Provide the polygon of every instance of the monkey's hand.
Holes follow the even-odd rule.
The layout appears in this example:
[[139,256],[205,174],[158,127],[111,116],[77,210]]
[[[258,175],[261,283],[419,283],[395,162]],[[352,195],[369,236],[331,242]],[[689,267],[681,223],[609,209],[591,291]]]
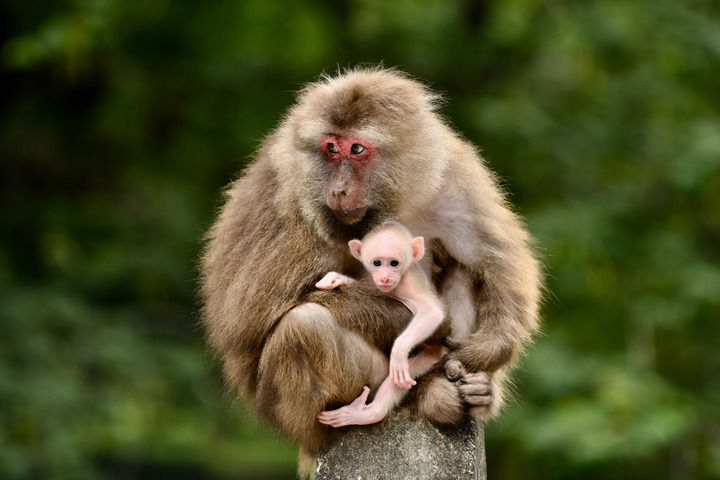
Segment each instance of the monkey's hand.
[[494,398],[491,379],[487,372],[479,371],[471,374],[460,360],[453,358],[453,353],[462,347],[462,343],[448,337],[442,340],[444,345],[452,350],[447,356],[443,368],[444,374],[449,381],[455,383],[460,398],[463,402],[468,412],[473,415],[484,417],[490,414],[493,410]]
[[455,382],[459,397],[463,402],[466,409],[471,415],[484,417],[490,414],[495,400],[493,393],[491,380],[489,375],[485,372],[469,373],[459,360],[450,358],[446,360],[443,366],[443,370],[447,379],[451,382]]
[[335,410],[320,412],[317,416],[318,422],[331,426],[335,428],[350,425],[364,425],[376,423],[384,418],[384,414],[375,410],[372,403],[368,405],[366,402],[370,391],[369,387],[365,386],[361,394],[350,404]]
[[400,388],[409,389],[417,383],[411,376],[409,370],[409,362],[408,358],[409,352],[401,347],[398,347],[397,342],[393,347],[390,355],[389,376],[395,385]]
[[[465,373],[456,383],[459,393],[460,399],[464,402],[468,412],[472,415],[484,417],[490,414],[495,400],[490,376],[484,372],[478,372],[476,373]],[[447,374],[447,363],[446,365],[446,376]]]
[[316,288],[323,290],[332,290],[339,287],[343,285],[348,285],[356,282],[356,280],[352,278],[336,272],[329,272],[318,282],[315,284]]

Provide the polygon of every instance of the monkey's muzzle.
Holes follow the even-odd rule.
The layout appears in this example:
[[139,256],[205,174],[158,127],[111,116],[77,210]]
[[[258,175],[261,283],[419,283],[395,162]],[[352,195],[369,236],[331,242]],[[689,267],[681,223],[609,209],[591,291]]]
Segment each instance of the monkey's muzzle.
[[367,211],[367,206],[361,207],[349,210],[333,209],[332,211],[335,216],[343,223],[349,225],[359,222],[363,219]]

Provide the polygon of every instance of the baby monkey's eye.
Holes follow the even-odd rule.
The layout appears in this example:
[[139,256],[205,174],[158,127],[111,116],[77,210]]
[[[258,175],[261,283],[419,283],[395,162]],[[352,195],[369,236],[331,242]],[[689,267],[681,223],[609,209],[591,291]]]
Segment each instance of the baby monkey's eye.
[[393,267],[395,267],[399,266],[399,261],[394,259],[390,261],[390,265]]
[[327,147],[328,151],[332,154],[336,154],[339,153],[339,150],[337,146],[333,143],[329,142],[327,145]]
[[382,263],[381,262],[381,261],[377,259],[373,261],[373,265],[376,267],[380,267]]

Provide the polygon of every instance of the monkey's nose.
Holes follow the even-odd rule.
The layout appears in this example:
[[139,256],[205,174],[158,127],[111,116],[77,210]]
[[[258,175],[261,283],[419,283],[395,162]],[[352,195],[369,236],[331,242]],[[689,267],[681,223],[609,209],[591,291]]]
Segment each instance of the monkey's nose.
[[336,197],[342,197],[346,196],[346,191],[343,185],[340,186],[332,187],[331,191],[332,195]]

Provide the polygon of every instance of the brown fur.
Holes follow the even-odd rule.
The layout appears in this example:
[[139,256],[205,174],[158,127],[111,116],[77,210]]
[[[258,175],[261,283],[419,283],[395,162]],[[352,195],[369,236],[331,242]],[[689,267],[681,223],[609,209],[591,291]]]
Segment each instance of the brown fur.
[[418,391],[422,390],[425,394],[417,397],[417,411],[419,415],[430,418],[437,423],[448,424],[458,423],[463,417],[465,410],[455,385],[447,381],[445,377],[435,372],[434,372],[422,379],[417,389]]
[[[448,309],[461,347],[449,354],[462,363],[467,372],[495,372],[489,406],[471,405],[459,398],[460,388],[435,372],[413,389],[420,415],[448,424],[458,420],[466,408],[484,416],[500,409],[505,376],[538,325],[541,274],[529,246],[530,238],[517,217],[510,211],[496,181],[472,146],[459,138],[435,112],[438,96],[398,71],[373,69],[352,71],[308,85],[276,131],[268,137],[244,175],[229,186],[225,205],[210,232],[202,264],[202,290],[205,322],[211,347],[222,357],[227,379],[273,424],[312,453],[327,440],[328,428],[314,420],[318,411],[346,404],[358,395],[365,384],[376,387],[388,373],[386,353],[411,316],[403,306],[362,285],[344,287],[338,292],[316,292],[313,285],[329,270],[357,275],[362,267],[349,254],[346,241],[360,237],[384,220],[398,220],[430,243],[425,267],[444,301],[454,300]],[[331,167],[318,148],[318,139],[328,133],[356,136],[371,141],[379,155],[368,178],[367,215],[355,225],[345,225],[326,206],[324,192]]]

